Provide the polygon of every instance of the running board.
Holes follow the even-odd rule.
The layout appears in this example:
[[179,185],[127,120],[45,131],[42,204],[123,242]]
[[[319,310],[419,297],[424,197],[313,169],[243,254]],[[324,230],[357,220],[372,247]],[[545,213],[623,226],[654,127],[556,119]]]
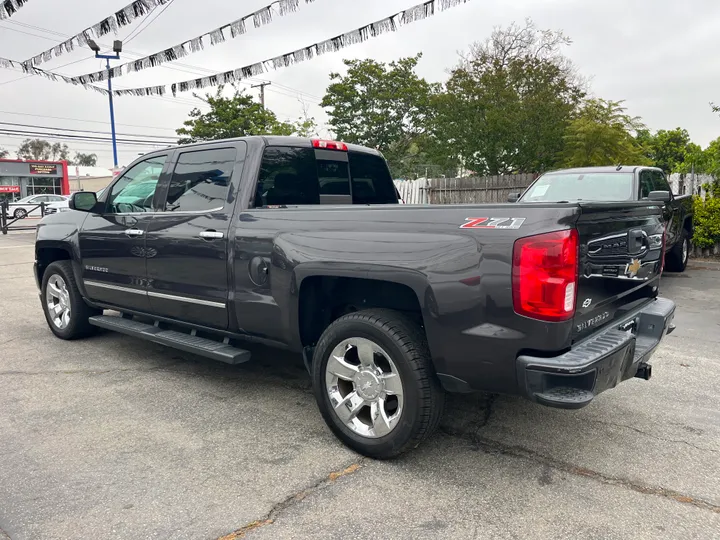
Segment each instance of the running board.
[[89,318],[90,324],[99,327],[117,332],[209,358],[218,361],[230,364],[240,364],[250,360],[251,355],[249,351],[234,347],[228,343],[216,341],[177,331],[163,329],[158,326],[143,323],[130,319],[117,316],[97,315]]

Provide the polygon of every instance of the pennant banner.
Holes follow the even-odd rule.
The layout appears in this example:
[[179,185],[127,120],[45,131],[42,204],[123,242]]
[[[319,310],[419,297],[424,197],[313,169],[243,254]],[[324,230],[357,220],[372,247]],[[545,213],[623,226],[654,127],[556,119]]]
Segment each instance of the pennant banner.
[[[207,44],[212,46],[225,42],[228,37],[231,39],[246,33],[248,22],[257,28],[272,22],[272,15],[274,8],[282,16],[297,11],[300,5],[300,0],[275,0],[266,6],[252,13],[204,34],[148,56],[112,68],[111,73],[112,78],[116,78],[126,74],[162,65],[163,63],[175,61],[188,55],[203,50]],[[72,78],[79,84],[83,84],[101,82],[107,80],[109,74],[107,69],[96,72],[77,76]],[[307,5],[316,0],[304,0]]]
[[[310,45],[282,55],[233,70],[169,85],[173,95],[182,92],[230,83],[257,76],[268,71],[290,66],[329,52],[336,52],[348,46],[360,43],[388,32],[394,32],[401,26],[424,19],[450,8],[465,3],[470,0],[429,0],[391,16],[330,39]],[[149,87],[113,91],[115,96],[146,96],[163,95],[167,93],[167,86],[162,85]]]
[[13,16],[20,8],[26,4],[30,0],[0,0],[0,20],[4,20],[9,18]]
[[[168,3],[173,0],[135,0],[114,14],[95,24],[60,44],[24,61],[23,64],[28,68],[39,65],[63,54],[72,51],[77,47],[84,47],[89,39],[102,37],[110,33],[117,33],[119,28],[129,25],[135,21],[143,18],[157,7]],[[4,3],[23,3],[18,0],[10,0]]]
[[0,68],[12,69],[13,68],[21,68],[26,74],[41,76],[54,81],[62,80],[64,82],[71,84],[77,85],[79,84],[85,88],[107,95],[109,91],[94,86],[90,84],[83,84],[75,82],[69,77],[34,67],[27,67],[24,62],[20,62],[0,57]]

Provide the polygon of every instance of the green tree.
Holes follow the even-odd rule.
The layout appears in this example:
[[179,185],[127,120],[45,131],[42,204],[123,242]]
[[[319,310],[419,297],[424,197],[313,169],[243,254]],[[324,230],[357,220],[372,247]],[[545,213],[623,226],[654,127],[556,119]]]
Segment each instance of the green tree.
[[0,147],[0,159],[3,159],[8,157],[9,156],[9,152],[6,150]]
[[25,139],[20,145],[17,153],[19,158],[35,160],[49,160],[51,155],[52,145],[48,141],[40,139]]
[[54,143],[50,148],[51,159],[54,160],[60,159],[63,160],[68,160],[69,158],[70,150],[67,144]]
[[498,174],[518,172],[539,172],[555,166],[563,148],[565,131],[584,94],[584,83],[561,50],[570,41],[560,32],[538,29],[529,19],[524,26],[514,24],[504,29],[495,29],[488,40],[473,45],[452,73],[446,84],[444,95],[438,98],[433,130],[434,139],[447,156],[452,156],[478,174]]
[[209,111],[204,113],[198,108],[193,109],[189,114],[189,119],[184,122],[184,127],[177,129],[176,133],[180,136],[179,144],[184,144],[202,141],[222,139],[255,135],[292,135],[295,129],[291,124],[279,121],[273,112],[254,101],[253,97],[246,94],[234,87],[234,94],[229,98],[222,95],[223,87],[219,86],[215,95],[207,94],[203,97],[195,95],[209,106]]
[[350,143],[360,144],[378,149],[385,155],[395,176],[408,174],[407,167],[411,160],[404,161],[418,145],[427,127],[431,98],[437,87],[417,75],[415,71],[422,54],[411,57],[403,58],[388,64],[369,59],[363,60],[343,60],[347,70],[345,75],[330,73],[331,82],[320,105],[328,109],[329,123],[337,138]]
[[580,111],[567,128],[562,163],[564,167],[574,167],[631,164],[636,165],[649,164],[648,158],[644,155],[642,146],[632,133],[645,129],[639,118],[627,115],[621,102],[598,99],[590,99],[585,102]]
[[87,154],[76,152],[75,156],[71,164],[78,166],[86,166],[93,167],[97,165],[97,155],[93,153]]
[[687,156],[697,149],[693,147],[688,131],[679,127],[672,130],[660,130],[652,136],[644,130],[638,134],[638,140],[645,149],[645,154],[652,162],[656,166],[662,169],[667,173],[678,172],[682,169]]

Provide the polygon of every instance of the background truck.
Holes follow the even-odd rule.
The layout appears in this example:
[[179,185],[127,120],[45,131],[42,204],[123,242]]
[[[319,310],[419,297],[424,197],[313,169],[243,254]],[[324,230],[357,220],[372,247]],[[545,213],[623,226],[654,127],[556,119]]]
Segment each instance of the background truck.
[[508,202],[521,202],[525,203],[559,201],[606,201],[649,200],[662,205],[663,217],[667,229],[666,248],[666,269],[675,272],[683,272],[687,266],[690,244],[693,234],[693,201],[691,195],[674,195],[664,173],[660,168],[636,166],[618,166],[616,167],[594,167],[558,170],[541,175],[524,193],[511,194]]
[[389,458],[418,445],[436,429],[442,413],[444,392],[485,391],[520,395],[549,407],[574,408],[585,406],[600,393],[631,377],[650,378],[648,360],[664,335],[673,329],[674,303],[658,297],[665,238],[661,207],[645,202],[585,202],[441,206],[401,205],[386,163],[378,151],[339,142],[281,137],[250,137],[170,148],[147,154],[135,161],[97,198],[94,193],[78,192],[71,197],[70,210],[45,217],[37,228],[35,272],[44,313],[52,333],[63,339],[80,338],[100,327],[235,365],[251,358],[243,343],[253,341],[302,353],[311,378],[318,407],[330,429],[349,447],[374,458]]

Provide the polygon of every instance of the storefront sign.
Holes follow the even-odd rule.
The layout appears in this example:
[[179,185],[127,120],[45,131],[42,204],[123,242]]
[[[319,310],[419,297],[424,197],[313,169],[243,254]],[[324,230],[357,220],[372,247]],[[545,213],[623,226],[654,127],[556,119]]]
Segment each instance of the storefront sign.
[[0,193],[20,193],[21,189],[19,185],[0,185]]
[[30,163],[29,165],[30,175],[57,175],[57,164],[42,164]]

